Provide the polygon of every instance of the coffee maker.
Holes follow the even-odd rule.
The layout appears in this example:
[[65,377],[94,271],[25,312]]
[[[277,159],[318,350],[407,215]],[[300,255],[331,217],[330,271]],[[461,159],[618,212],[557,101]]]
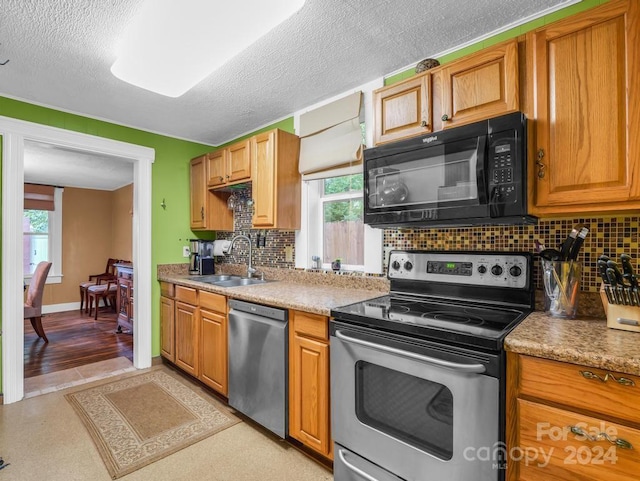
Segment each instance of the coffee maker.
[[192,275],[203,275],[214,274],[213,243],[214,242],[209,240],[191,239],[190,242],[190,251],[189,274]]

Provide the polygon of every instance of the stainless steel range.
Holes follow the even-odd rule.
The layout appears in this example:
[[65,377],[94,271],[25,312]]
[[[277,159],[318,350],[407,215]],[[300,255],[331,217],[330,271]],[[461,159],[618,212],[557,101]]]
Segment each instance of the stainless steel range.
[[505,419],[505,356],[502,346],[504,337],[533,310],[532,256],[528,253],[393,251],[390,255],[388,276],[392,287],[389,295],[331,310],[331,377],[332,427],[335,444],[334,481],[433,481],[447,479],[458,481],[494,481],[504,479],[505,456],[504,443]]

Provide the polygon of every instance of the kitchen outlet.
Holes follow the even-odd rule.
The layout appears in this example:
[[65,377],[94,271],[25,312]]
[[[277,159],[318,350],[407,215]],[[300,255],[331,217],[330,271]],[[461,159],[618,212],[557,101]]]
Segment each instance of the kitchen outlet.
[[190,250],[189,246],[183,246],[182,249],[182,256],[186,258],[190,257]]
[[285,246],[285,261],[288,262],[293,262],[293,246]]

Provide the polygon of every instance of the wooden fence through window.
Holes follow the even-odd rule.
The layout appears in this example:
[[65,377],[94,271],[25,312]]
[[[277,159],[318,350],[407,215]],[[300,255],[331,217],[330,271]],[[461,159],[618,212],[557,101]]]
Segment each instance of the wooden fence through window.
[[362,220],[348,221],[330,222],[324,224],[324,263],[329,263],[337,258],[341,259],[342,264],[360,265],[364,265],[364,225]]

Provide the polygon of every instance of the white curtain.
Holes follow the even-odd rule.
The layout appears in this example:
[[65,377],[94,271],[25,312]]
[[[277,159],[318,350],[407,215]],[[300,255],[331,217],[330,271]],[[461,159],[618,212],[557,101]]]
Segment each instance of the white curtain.
[[303,176],[303,180],[309,180],[326,177],[327,171],[341,167],[341,175],[361,172],[362,154],[362,136],[359,119],[362,93],[357,92],[341,99],[301,115],[299,133],[301,140],[299,171]]

